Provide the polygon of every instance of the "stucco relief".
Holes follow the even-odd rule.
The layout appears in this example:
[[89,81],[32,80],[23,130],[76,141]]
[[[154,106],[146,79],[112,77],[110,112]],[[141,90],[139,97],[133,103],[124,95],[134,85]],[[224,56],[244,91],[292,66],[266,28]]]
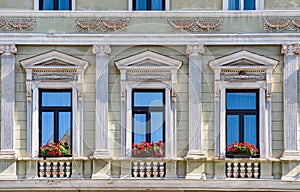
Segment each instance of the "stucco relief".
[[174,31],[183,30],[193,32],[198,32],[217,31],[221,31],[221,27],[223,22],[223,19],[219,18],[186,18],[182,19],[168,19],[168,22],[170,31]]
[[1,18],[0,21],[0,31],[32,31],[34,28],[36,20],[31,18],[9,18],[11,19],[5,18]]
[[300,30],[300,18],[298,17],[293,18],[285,17],[270,17],[268,18],[263,18],[263,22],[264,30],[267,31],[295,31]]
[[106,32],[121,30],[125,30],[125,27],[128,26],[129,22],[129,18],[91,18],[87,19],[75,19],[76,31],[79,32],[95,31]]

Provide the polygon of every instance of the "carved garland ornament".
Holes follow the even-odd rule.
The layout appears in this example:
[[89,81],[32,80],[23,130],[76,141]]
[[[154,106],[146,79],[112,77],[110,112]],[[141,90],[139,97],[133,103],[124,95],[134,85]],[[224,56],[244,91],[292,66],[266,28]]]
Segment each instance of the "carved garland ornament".
[[300,30],[300,18],[295,17],[297,18],[278,17],[270,17],[268,18],[263,18],[263,23],[265,32],[266,31],[279,31],[277,30],[286,31],[293,31]]
[[34,27],[36,20],[31,18],[13,18],[9,19],[5,18],[0,18],[0,31],[31,31],[35,28]]
[[217,18],[200,18],[202,19],[196,18],[195,19],[189,18],[186,18],[182,19],[168,19],[169,26],[170,31],[174,31],[183,30],[192,32],[196,32],[215,31],[219,31],[221,30],[221,26],[223,22],[223,19]]
[[129,18],[92,18],[90,19],[75,19],[76,29],[77,33],[78,32],[95,31],[106,32],[121,30],[124,30],[125,27],[128,26],[129,22]]

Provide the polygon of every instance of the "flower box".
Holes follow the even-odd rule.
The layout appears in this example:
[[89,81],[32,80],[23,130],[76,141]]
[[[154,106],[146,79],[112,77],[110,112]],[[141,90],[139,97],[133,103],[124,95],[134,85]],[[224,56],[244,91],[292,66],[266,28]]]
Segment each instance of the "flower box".
[[164,146],[161,140],[159,142],[155,142],[149,143],[145,141],[146,142],[142,142],[139,144],[133,144],[132,147],[132,156],[135,157],[142,157],[140,158],[149,157],[155,157],[153,158],[160,157],[164,157],[165,152],[164,147]]
[[259,151],[254,145],[247,142],[237,143],[233,142],[233,143],[228,145],[226,149],[226,157],[231,158],[246,158],[255,157],[259,157],[258,151],[259,153]]

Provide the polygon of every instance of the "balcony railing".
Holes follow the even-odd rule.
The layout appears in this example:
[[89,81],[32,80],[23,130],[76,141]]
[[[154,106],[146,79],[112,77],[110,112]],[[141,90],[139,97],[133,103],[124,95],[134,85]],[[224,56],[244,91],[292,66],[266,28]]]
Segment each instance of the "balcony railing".
[[166,163],[161,161],[149,160],[143,160],[145,161],[139,160],[141,161],[134,161],[131,163],[132,169],[132,177],[137,178],[161,178],[165,177],[166,173]]
[[67,178],[71,177],[72,171],[72,162],[67,160],[60,160],[58,157],[56,161],[56,158],[54,161],[53,159],[49,160],[44,160],[38,161],[38,177],[57,178]]
[[233,160],[226,163],[226,177],[229,178],[248,178],[259,179],[260,175],[260,164],[259,162],[255,162],[248,160]]

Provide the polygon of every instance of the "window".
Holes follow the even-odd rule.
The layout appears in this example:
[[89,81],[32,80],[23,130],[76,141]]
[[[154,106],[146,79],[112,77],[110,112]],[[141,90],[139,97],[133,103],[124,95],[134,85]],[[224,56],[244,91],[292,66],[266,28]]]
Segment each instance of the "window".
[[264,0],[223,0],[223,9],[226,10],[263,10],[264,6]]
[[47,144],[52,142],[57,143],[62,140],[63,143],[67,142],[71,150],[72,146],[71,147],[72,140],[72,99],[72,95],[71,90],[40,90],[40,98],[39,110],[40,114],[39,117],[40,121],[39,130],[40,146]]
[[72,10],[72,0],[39,0],[39,10]]
[[165,10],[165,0],[133,0],[133,10],[151,10],[158,11]]
[[157,142],[161,140],[164,141],[164,120],[165,116],[164,111],[164,90],[133,90],[133,102],[132,100],[133,105],[132,109],[133,119],[133,143],[137,144],[144,141],[151,142]]
[[233,142],[247,142],[255,145],[258,149],[258,129],[259,116],[258,107],[258,90],[247,90],[243,91],[239,90],[227,90],[226,95],[226,127],[227,145]]

